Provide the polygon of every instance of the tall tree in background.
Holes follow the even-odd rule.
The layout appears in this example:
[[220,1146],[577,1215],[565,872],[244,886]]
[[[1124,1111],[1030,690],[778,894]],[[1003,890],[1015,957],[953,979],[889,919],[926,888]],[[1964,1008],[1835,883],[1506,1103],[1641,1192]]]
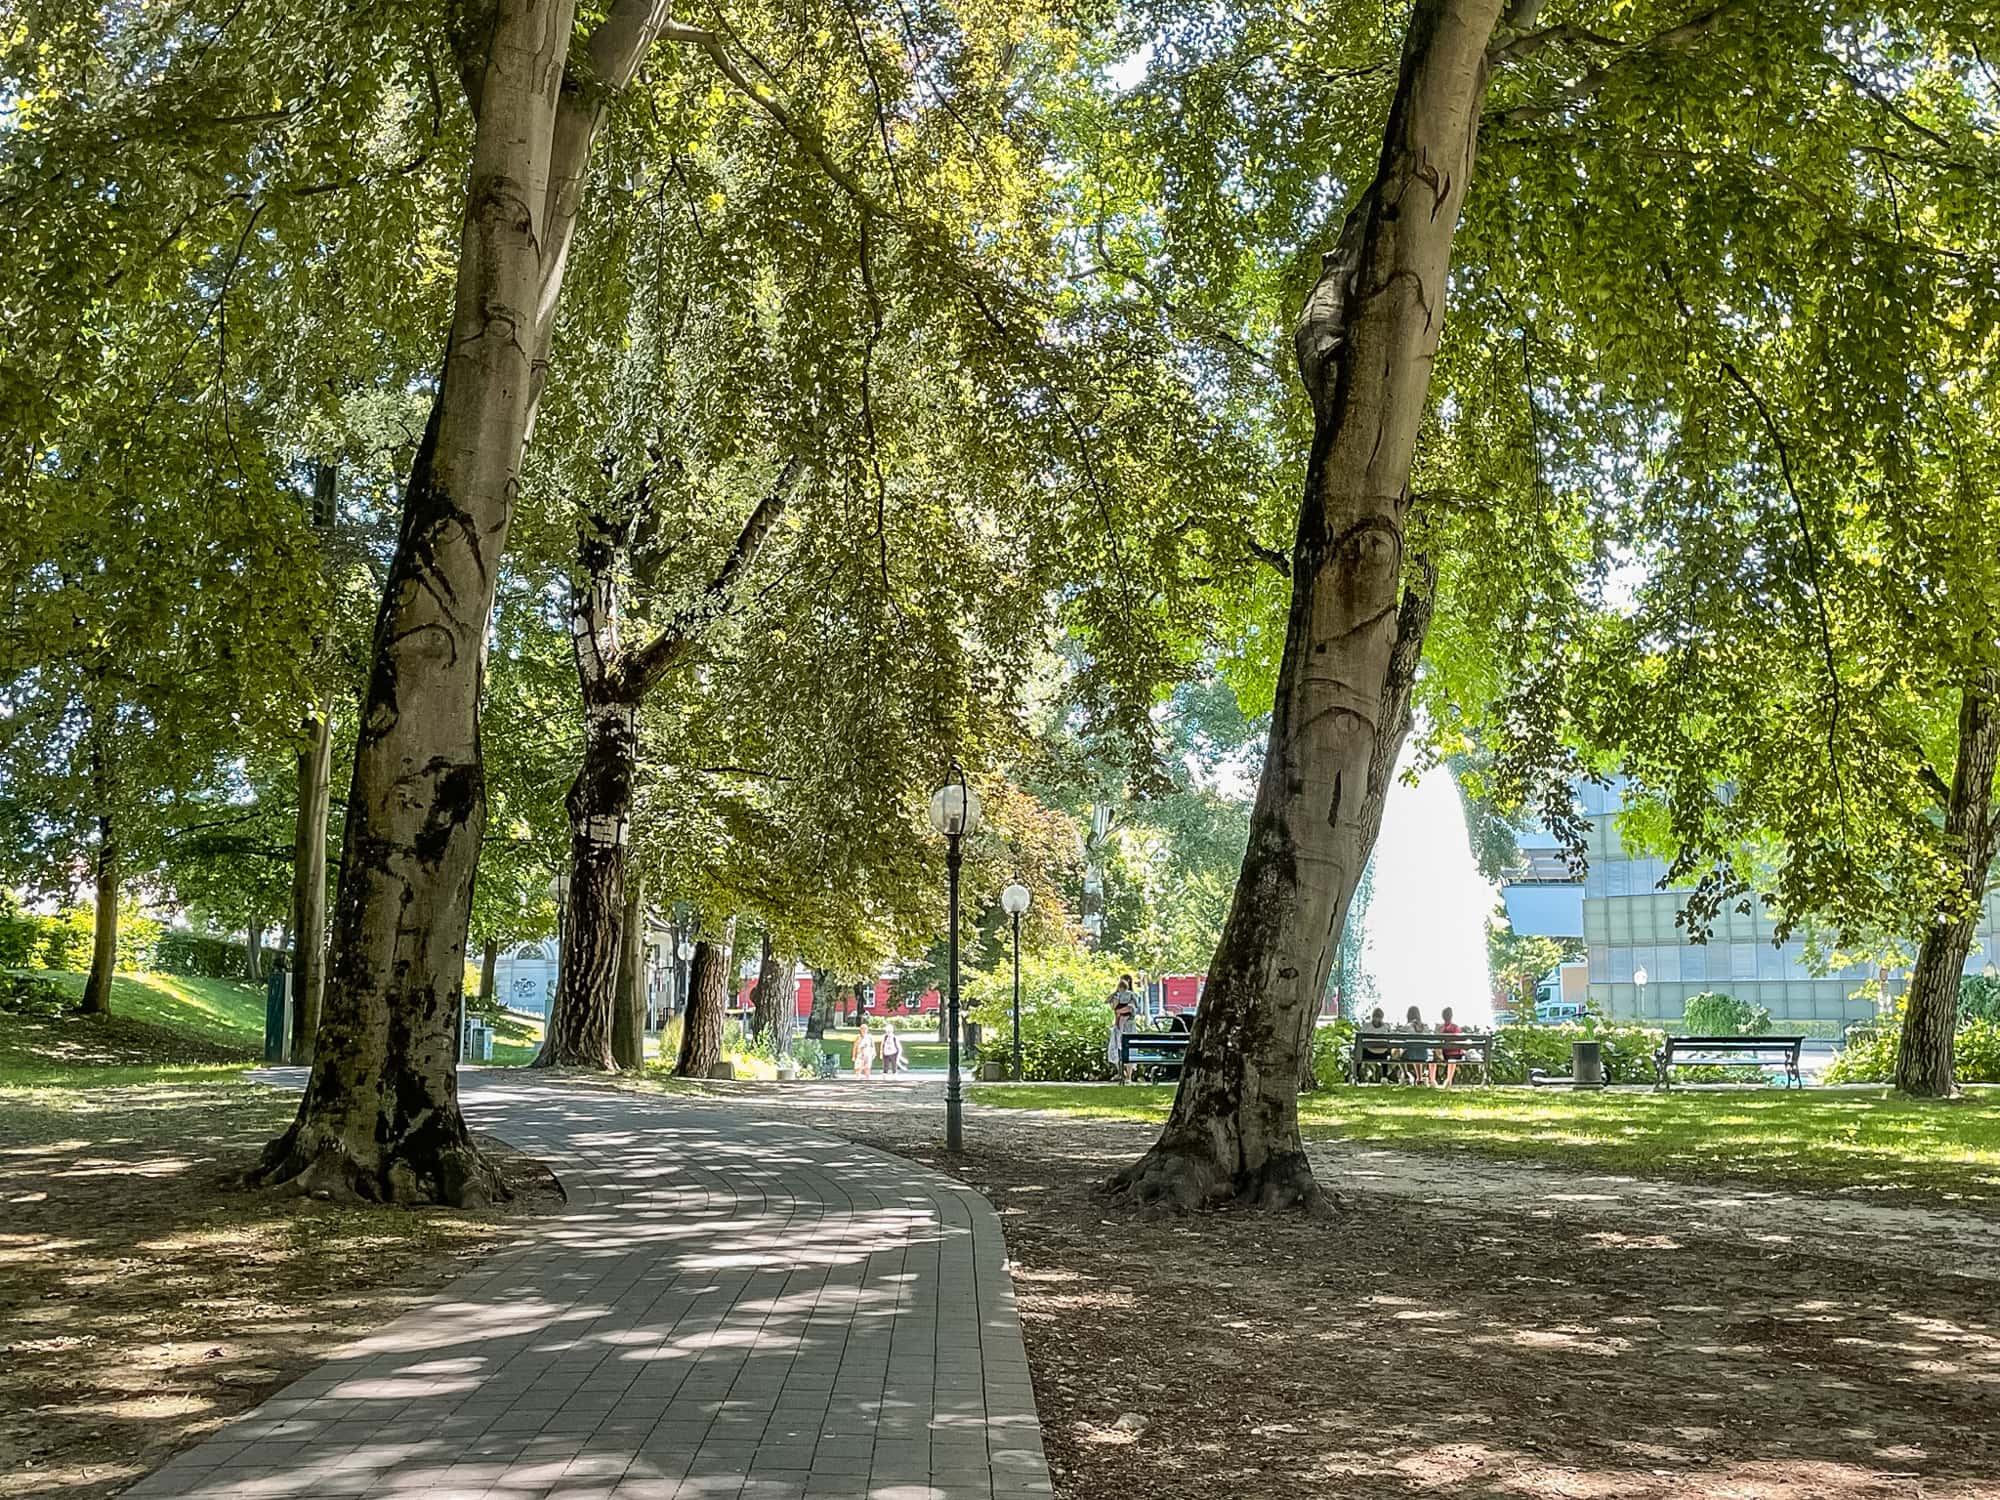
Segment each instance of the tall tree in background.
[[681,1045],[672,1070],[677,1078],[706,1079],[720,1060],[725,1018],[734,964],[732,956],[735,920],[730,918],[719,936],[698,938],[690,967],[688,1004],[683,1017]]
[[628,573],[632,530],[646,520],[648,481],[620,500],[616,513],[594,512],[586,516],[580,536],[577,577],[572,586],[571,634],[584,705],[583,761],[568,792],[570,876],[558,984],[537,1065],[613,1069],[610,1035],[623,938],[627,855],[639,751],[639,714],[649,692],[717,620],[734,607],[739,589],[787,504],[795,463],[788,462],[769,492],[757,503],[705,586],[662,627],[627,646],[621,641],[619,594]]
[[[1548,109],[1512,110],[1490,136],[1498,166],[1523,188],[1489,205],[1478,239],[1509,248],[1470,277],[1465,301],[1533,351],[1545,481],[1604,496],[1605,536],[1636,564],[1640,584],[1551,654],[1500,722],[1632,776],[1631,838],[1669,858],[1668,882],[1688,890],[1684,921],[1700,934],[1730,906],[1768,909],[1779,934],[1810,929],[1821,946],[1914,962],[1896,1081],[1915,1096],[1950,1095],[1957,992],[1991,878],[1999,578],[1995,557],[1992,351],[2000,321],[1994,180],[1967,165],[1991,152],[1990,83],[1975,22],[1953,6],[1915,6],[1894,13],[1760,7],[1756,28],[1717,26],[1699,57],[1685,46],[1594,81],[1595,110],[1559,96]],[[1560,198],[1583,176],[1603,211],[1588,228]],[[1668,88],[1714,101],[1705,115],[1646,107]],[[1752,100],[1760,149],[1745,150],[1735,102]],[[1557,135],[1578,153],[1558,166],[1539,141]]]

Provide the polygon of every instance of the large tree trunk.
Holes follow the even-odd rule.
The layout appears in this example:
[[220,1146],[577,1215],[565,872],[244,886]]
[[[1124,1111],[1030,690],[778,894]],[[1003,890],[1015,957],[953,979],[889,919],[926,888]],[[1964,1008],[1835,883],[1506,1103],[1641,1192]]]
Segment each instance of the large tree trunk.
[[1318,1198],[1296,1119],[1302,1043],[1327,980],[1335,935],[1373,844],[1368,792],[1399,635],[1399,589],[1409,476],[1443,315],[1451,245],[1472,168],[1499,0],[1418,0],[1410,22],[1376,176],[1352,208],[1299,318],[1294,343],[1316,421],[1291,566],[1292,596],[1269,741],[1243,869],[1213,963],[1170,1119],[1152,1150],[1111,1184],[1139,1202],[1191,1207],[1223,1197],[1269,1206],[1310,1205]]
[[571,585],[570,632],[584,709],[583,761],[567,795],[571,864],[558,984],[537,1065],[614,1069],[611,1037],[622,948],[627,854],[637,758],[637,714],[644,685],[619,669],[619,589],[633,524],[646,499],[644,481],[621,504],[585,514],[579,529],[577,566]]
[[584,513],[578,530],[578,567],[572,581],[570,616],[572,645],[585,711],[585,758],[568,794],[572,864],[559,983],[538,1064],[609,1069],[614,1065],[609,1041],[615,997],[624,884],[636,772],[638,712],[647,692],[687,651],[700,634],[734,604],[737,584],[785,507],[794,463],[787,463],[774,490],[755,507],[731,552],[697,600],[651,639],[629,652],[621,647],[619,594],[634,530],[644,520],[650,495],[650,472],[617,500]]
[[99,817],[99,841],[95,862],[95,907],[93,917],[93,942],[91,963],[81,1003],[83,1013],[110,1015],[113,978],[116,972],[118,916],[121,882],[118,847],[115,840],[112,820],[108,817]]
[[[1420,554],[1410,560],[1410,575],[1398,613],[1396,637],[1383,690],[1376,737],[1362,810],[1360,835],[1365,850],[1372,850],[1378,838],[1395,767],[1413,721],[1415,680],[1432,616],[1437,574],[1428,558]],[[1320,1006],[1317,1000],[1301,1017],[1300,1091],[1314,1091],[1319,1085],[1313,1069],[1314,1049]],[[1327,977],[1342,945],[1353,896],[1352,888],[1342,902],[1327,947]],[[1327,980],[1323,976],[1318,994],[1325,994]]]
[[752,992],[752,1008],[749,1023],[750,1037],[760,1038],[774,1026],[780,968],[770,933],[767,929],[761,935],[759,970]]
[[584,761],[568,793],[571,865],[558,984],[537,1065],[614,1069],[610,1035],[622,946],[629,819],[637,756],[635,702],[587,701]]
[[311,1078],[295,1124],[267,1149],[254,1180],[295,1190],[386,1200],[478,1204],[504,1192],[496,1172],[473,1145],[459,1111],[455,1069],[456,1033],[472,887],[485,808],[478,725],[487,629],[546,346],[540,333],[560,286],[559,267],[545,275],[544,259],[566,236],[554,198],[571,164],[551,160],[575,0],[496,0],[486,45],[469,50],[468,86],[477,117],[447,358],[406,491],[401,528],[378,617],[347,812],[330,978]]
[[759,1037],[769,1035],[774,1057],[781,1058],[789,1054],[795,1029],[796,1007],[796,961],[788,959],[781,962],[775,953],[769,932],[763,938],[759,974],[753,993],[752,1035]]
[[1964,967],[1981,914],[1995,845],[1991,806],[1994,777],[2000,751],[2000,674],[1989,670],[1962,695],[1955,771],[1945,812],[1944,837],[1957,878],[1957,889],[1923,935],[1912,976],[1897,1053],[1895,1083],[1900,1092],[1919,1097],[1945,1098],[1958,1094],[1954,1057],[1958,1002]]
[[698,939],[691,963],[688,1004],[684,1015],[681,1046],[673,1071],[676,1077],[701,1079],[708,1077],[715,1064],[720,1061],[728,992],[727,974],[728,964],[727,952],[734,926],[733,918],[722,940]]
[[246,959],[246,976],[250,983],[260,983],[264,976],[262,932],[262,920],[257,915],[251,914],[246,919],[245,955]]
[[812,972],[813,982],[813,1002],[806,1026],[806,1036],[813,1040],[822,1040],[831,1021],[833,1013],[832,994],[827,971],[814,968]]
[[646,1005],[644,961],[645,937],[644,891],[641,880],[628,880],[622,927],[621,957],[611,1037],[613,1061],[622,1070],[637,1072],[643,1067]]
[[307,715],[302,724],[304,742],[298,754],[299,801],[294,839],[294,874],[291,924],[294,936],[292,1063],[311,1064],[320,1019],[325,973],[326,913],[326,834],[329,815],[332,759],[332,698]]

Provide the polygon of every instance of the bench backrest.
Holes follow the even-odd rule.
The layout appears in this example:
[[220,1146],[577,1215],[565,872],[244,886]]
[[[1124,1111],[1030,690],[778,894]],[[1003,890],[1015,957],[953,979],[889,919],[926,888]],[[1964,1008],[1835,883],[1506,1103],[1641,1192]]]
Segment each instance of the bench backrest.
[[1432,1033],[1385,1031],[1356,1031],[1354,1039],[1354,1046],[1381,1047],[1414,1044],[1425,1044],[1448,1047],[1468,1047],[1483,1050],[1490,1048],[1495,1039],[1492,1033],[1465,1032],[1453,1033]]
[[1191,1034],[1184,1032],[1158,1032],[1137,1031],[1121,1034],[1120,1041],[1121,1055],[1149,1052],[1156,1055],[1185,1053],[1191,1041]]
[[1801,1047],[1806,1039],[1803,1035],[1793,1036],[1679,1036],[1666,1039],[1669,1050],[1795,1050]]

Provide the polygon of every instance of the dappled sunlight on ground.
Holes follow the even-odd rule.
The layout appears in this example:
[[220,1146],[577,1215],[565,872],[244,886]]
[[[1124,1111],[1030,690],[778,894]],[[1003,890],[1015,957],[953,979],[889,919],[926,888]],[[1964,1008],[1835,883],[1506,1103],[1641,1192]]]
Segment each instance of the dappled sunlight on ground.
[[[1108,1207],[1092,1188],[1150,1142],[1150,1125],[978,1108],[969,1121],[965,1173],[1001,1206],[1060,1494],[1071,1500],[1316,1500],[1439,1495],[1486,1500],[1716,1496],[1761,1500],[2000,1500],[1990,1441],[2000,1418],[2000,1221],[1962,1208],[1907,1207],[1774,1186],[1714,1185],[1566,1168],[1557,1155],[1511,1164],[1440,1146],[1426,1153],[1329,1139],[1314,1144],[1315,1169],[1341,1196],[1339,1211],[1322,1222],[1227,1213],[1191,1221],[1147,1220]],[[841,1117],[864,1136],[927,1155],[928,1120],[913,1113]],[[1759,1118],[1761,1110],[1711,1096],[1728,1114]]]
[[[229,1180],[296,1109],[287,1095],[234,1083],[0,1094],[0,1349],[0,1496],[95,1496],[141,1475],[191,1435],[206,1433],[330,1349],[348,1331],[386,1320],[506,1236],[506,1225],[493,1215],[367,1210],[239,1192]],[[549,1201],[530,1194],[517,1210]]]
[[571,1205],[422,1309],[362,1338],[234,1426],[155,1473],[136,1494],[229,1497],[406,1492],[539,1494],[692,1497],[824,1494],[1032,1500],[1045,1473],[997,1223],[976,1192],[900,1161],[689,1100],[486,1074],[466,1094],[468,1113],[557,1164]]

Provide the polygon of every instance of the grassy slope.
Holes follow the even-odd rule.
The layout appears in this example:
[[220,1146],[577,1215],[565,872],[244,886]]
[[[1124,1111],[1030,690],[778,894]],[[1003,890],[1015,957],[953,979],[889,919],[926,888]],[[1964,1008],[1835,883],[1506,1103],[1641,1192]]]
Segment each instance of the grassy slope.
[[[1927,1103],[1899,1099],[1886,1091],[1737,1091],[1580,1095],[1504,1089],[1450,1091],[1370,1087],[1335,1089],[1300,1099],[1305,1132],[1422,1151],[1469,1151],[1495,1157],[1559,1162],[1585,1169],[1689,1179],[1743,1179],[1778,1186],[1903,1190],[2000,1199],[2000,1089],[1974,1090],[1961,1102]],[[1169,1086],[1112,1087],[1033,1085],[976,1088],[974,1098],[985,1105],[1057,1110],[1091,1118],[1162,1119],[1173,1095]]]
[[[262,1055],[263,989],[238,982],[147,973],[118,975],[113,984],[111,1017],[87,1017],[72,1011],[54,1019],[0,1013],[0,1087],[68,1087],[177,1081],[222,1081]],[[83,974],[36,971],[29,972],[80,998],[85,980]]]
[[[265,999],[263,986],[237,981],[153,973],[120,973],[114,978],[111,1003],[112,1015],[165,1027],[222,1046],[239,1046],[248,1053],[262,1054]],[[51,981],[80,1000],[87,976],[81,973],[17,970]]]

